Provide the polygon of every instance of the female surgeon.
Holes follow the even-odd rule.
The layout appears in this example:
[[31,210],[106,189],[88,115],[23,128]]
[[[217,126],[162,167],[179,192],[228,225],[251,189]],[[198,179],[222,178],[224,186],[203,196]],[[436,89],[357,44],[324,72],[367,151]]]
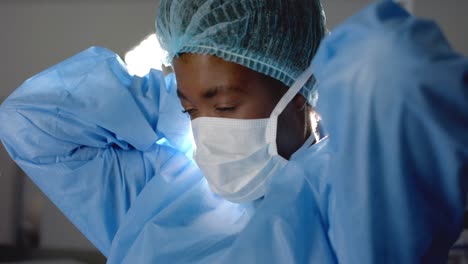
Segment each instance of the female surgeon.
[[159,40],[176,72],[166,77],[154,70],[145,77],[130,76],[116,54],[102,48],[91,48],[29,79],[4,102],[0,109],[0,138],[14,160],[98,249],[113,263],[445,263],[449,249],[461,231],[467,187],[468,161],[468,60],[453,51],[435,24],[413,17],[391,1],[374,3],[344,23],[322,41],[325,33],[323,12],[319,0],[160,0],[156,23]]

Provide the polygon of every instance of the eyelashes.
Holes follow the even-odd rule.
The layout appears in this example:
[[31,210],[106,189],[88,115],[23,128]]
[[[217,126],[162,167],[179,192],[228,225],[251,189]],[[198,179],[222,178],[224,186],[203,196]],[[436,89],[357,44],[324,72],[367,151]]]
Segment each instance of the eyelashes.
[[[222,113],[235,111],[237,107],[235,106],[230,106],[228,107],[216,107],[215,110],[216,112],[220,112]],[[188,114],[186,115],[192,116],[197,113],[197,109],[193,108],[189,108],[191,109],[183,109],[181,112],[184,114]]]
[[184,109],[181,111],[183,114],[189,114],[190,115],[194,113],[195,109],[186,109],[188,110]]

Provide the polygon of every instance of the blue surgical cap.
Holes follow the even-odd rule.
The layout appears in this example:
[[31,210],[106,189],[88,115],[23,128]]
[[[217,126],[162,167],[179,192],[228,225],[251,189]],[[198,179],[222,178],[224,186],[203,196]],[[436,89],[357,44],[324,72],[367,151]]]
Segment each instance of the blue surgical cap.
[[[163,49],[168,53],[167,62],[171,63],[175,56],[184,53],[190,53],[214,55],[230,62],[236,63],[279,80],[289,87],[294,83],[296,79],[309,65],[325,33],[325,19],[322,7],[319,0],[160,0],[156,21],[156,34]],[[300,92],[311,105],[315,105],[317,95],[314,82],[309,82]]]

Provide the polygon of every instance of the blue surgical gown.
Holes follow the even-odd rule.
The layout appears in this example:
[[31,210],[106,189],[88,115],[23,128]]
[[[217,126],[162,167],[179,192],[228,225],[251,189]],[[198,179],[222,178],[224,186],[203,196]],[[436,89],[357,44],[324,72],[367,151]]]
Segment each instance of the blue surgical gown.
[[144,77],[130,76],[119,58],[111,51],[101,48],[91,48],[29,79],[4,102],[0,109],[0,138],[11,156],[41,189],[107,258],[109,263],[444,263],[448,250],[461,230],[468,178],[468,60],[453,51],[435,24],[412,17],[389,0],[371,5],[345,22],[325,39],[313,61],[320,94],[318,109],[328,137],[293,157],[281,171],[272,177],[265,198],[248,204],[232,204],[213,194],[191,157],[190,119],[181,112],[173,75],[164,78],[160,72],[154,70]]

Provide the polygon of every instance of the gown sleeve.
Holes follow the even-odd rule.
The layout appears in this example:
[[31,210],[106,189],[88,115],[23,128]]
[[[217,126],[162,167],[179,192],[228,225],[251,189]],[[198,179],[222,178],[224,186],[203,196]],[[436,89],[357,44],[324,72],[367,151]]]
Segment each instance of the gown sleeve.
[[189,153],[191,148],[191,139],[187,136],[190,129],[189,120],[182,112],[176,93],[173,75],[165,79],[161,72],[152,70],[146,77],[130,76],[120,58],[111,51],[97,47],[92,47],[26,81],[0,106],[0,139],[13,159],[40,188],[103,254],[107,256],[114,236],[127,211],[144,187],[157,173],[163,163],[171,157],[166,150],[161,158],[160,152],[167,148]]
[[339,263],[443,263],[447,261],[448,251],[461,231],[467,191],[468,171],[468,60],[452,50],[438,27],[432,22],[418,19],[411,16],[391,1],[382,1],[371,6],[350,19],[331,34],[322,45],[314,61],[320,96],[318,110],[327,129],[333,152],[328,172],[332,189],[329,210],[330,227],[329,235]]

